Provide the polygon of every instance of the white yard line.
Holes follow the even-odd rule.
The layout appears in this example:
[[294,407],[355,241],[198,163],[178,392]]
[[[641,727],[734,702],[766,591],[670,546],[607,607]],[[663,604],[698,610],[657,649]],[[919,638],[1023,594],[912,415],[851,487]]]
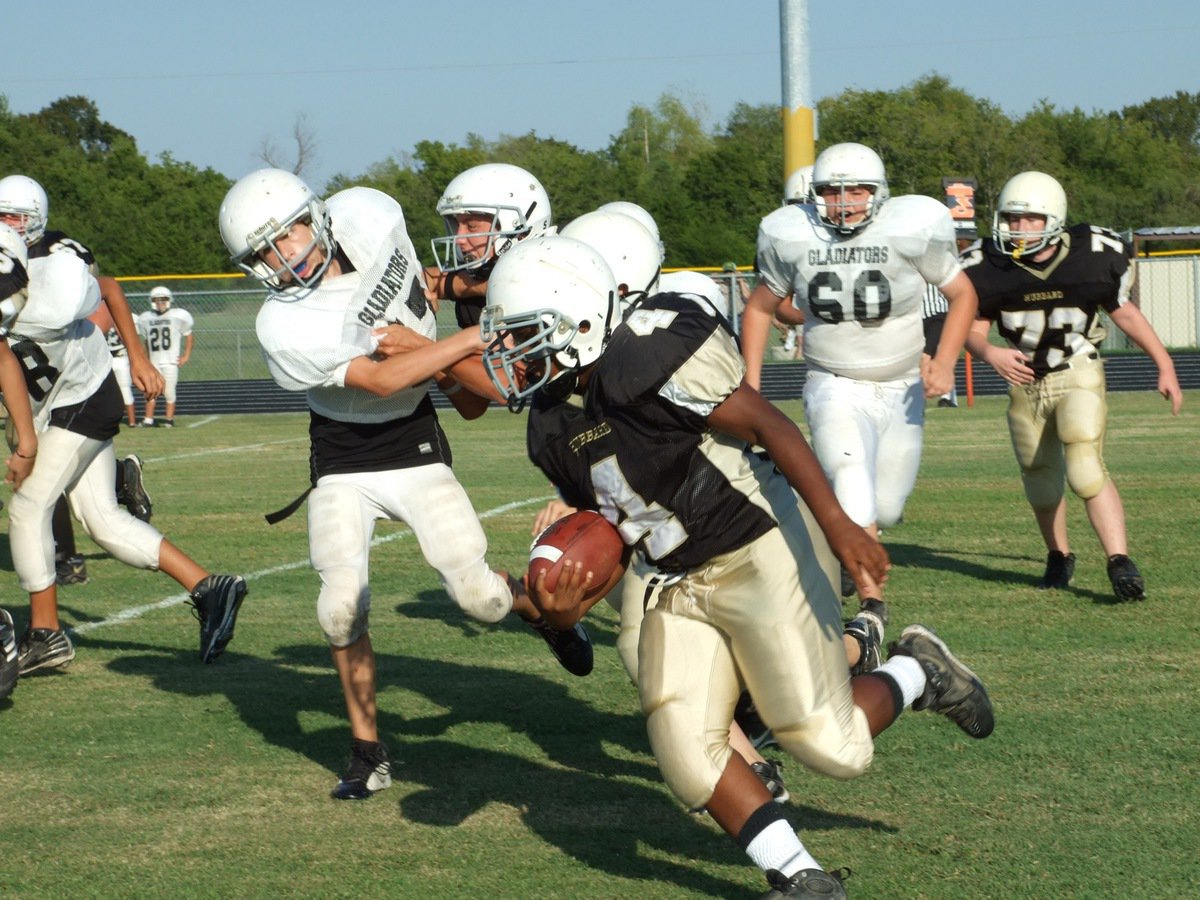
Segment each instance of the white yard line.
[[[147,613],[181,604],[189,599],[189,593],[180,593],[165,597],[155,602],[124,609],[104,619],[80,624],[67,630],[75,634],[83,634],[105,627],[137,619]],[[479,514],[481,521],[535,504],[543,504],[554,498],[553,494],[508,503]],[[277,574],[309,566],[307,559],[288,563],[243,575],[246,581],[250,582]],[[372,542],[373,547],[411,536],[411,530],[406,528],[381,537],[375,537]]]
[[187,427],[191,429],[197,428],[203,426],[219,419],[218,415],[212,415],[193,423],[189,424]]
[[209,449],[160,457],[143,457],[143,463],[160,463],[206,456],[243,452],[249,450],[256,450],[274,446],[301,443],[307,443],[311,440],[307,434],[295,438],[215,449]]

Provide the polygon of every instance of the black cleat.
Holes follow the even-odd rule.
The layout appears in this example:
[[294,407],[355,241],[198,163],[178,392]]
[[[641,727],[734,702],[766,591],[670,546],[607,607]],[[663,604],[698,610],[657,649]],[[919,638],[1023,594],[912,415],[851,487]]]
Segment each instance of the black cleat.
[[750,767],[755,774],[762,782],[764,786],[771,795],[774,802],[781,804],[786,803],[790,797],[782,777],[782,764],[773,760],[763,760],[765,761],[751,763]]
[[866,674],[877,668],[882,661],[882,648],[884,633],[888,620],[887,608],[883,601],[876,599],[866,599],[861,602],[858,614],[844,625],[844,634],[851,636],[860,644],[861,654],[859,661],[850,670],[852,676]]
[[1059,551],[1050,551],[1048,555],[1045,573],[1042,579],[1037,585],[1037,589],[1056,589],[1063,590],[1067,589],[1073,577],[1075,566],[1076,558],[1074,553],[1063,554]]
[[1117,554],[1109,557],[1107,564],[1107,572],[1115,594],[1117,598],[1123,601],[1145,601],[1145,582],[1140,572],[1129,556],[1122,554]]
[[351,757],[344,774],[330,795],[333,799],[344,800],[363,800],[391,785],[391,764],[386,746],[381,742],[371,742],[352,738],[351,747]]
[[75,657],[75,649],[64,629],[29,629],[21,639],[18,649],[19,670],[22,676],[41,669],[66,668]]
[[921,665],[927,677],[925,692],[911,704],[914,710],[929,709],[947,716],[972,738],[982,739],[991,734],[994,727],[993,709],[985,688],[975,674],[955,657],[943,641],[931,629],[915,624],[907,627],[889,649],[889,656],[904,655],[916,659]]
[[0,701],[6,699],[13,693],[20,674],[20,668],[16,636],[11,616],[8,611],[0,608]]
[[734,720],[746,736],[752,746],[759,750],[772,745],[777,745],[773,733],[762,720],[748,691],[742,691],[734,710]]
[[594,662],[593,647],[588,634],[582,623],[577,623],[569,629],[558,630],[541,619],[535,622],[526,622],[530,627],[543,638],[562,667],[572,674],[580,677],[588,675],[592,671]]
[[122,486],[117,498],[118,503],[126,508],[130,514],[144,522],[149,523],[152,516],[152,503],[144,484],[142,471],[143,463],[138,455],[131,455],[118,463],[122,468],[123,479]]
[[191,594],[191,601],[195,615],[200,623],[200,653],[203,663],[210,663],[220,655],[232,638],[238,611],[248,591],[246,583],[240,576],[224,575],[209,575],[198,584]]
[[761,896],[760,900],[771,900],[771,898],[824,898],[824,900],[848,900],[843,882],[852,873],[847,869],[840,869],[830,873],[819,869],[804,869],[789,878],[773,868],[767,872],[767,878],[772,890]]
[[55,560],[55,578],[56,584],[62,586],[79,585],[88,583],[88,577],[85,560],[82,556],[77,555]]

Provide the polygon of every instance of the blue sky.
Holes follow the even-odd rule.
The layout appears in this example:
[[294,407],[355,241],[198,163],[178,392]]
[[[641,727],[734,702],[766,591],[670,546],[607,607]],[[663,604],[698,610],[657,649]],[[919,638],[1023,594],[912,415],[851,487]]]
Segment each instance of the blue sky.
[[[163,153],[237,177],[259,166],[256,155],[265,138],[284,150],[299,114],[319,142],[309,180],[319,187],[335,173],[359,174],[376,161],[405,155],[422,139],[461,142],[470,131],[487,138],[531,132],[600,150],[623,127],[629,108],[671,91],[702,111],[711,126],[723,121],[736,103],[780,103],[779,6],[776,0],[643,0],[428,3],[399,0],[163,3],[146,0],[57,0],[4,10],[6,49],[0,72],[0,90],[16,113],[34,112],[63,95],[82,94],[96,101],[104,118],[133,135],[151,160]],[[1200,4],[1193,0],[1161,0],[1149,6],[1104,0],[1015,5],[927,0],[910,4],[886,0],[809,1],[813,101],[851,88],[892,90],[933,72],[1019,116],[1044,99],[1061,109],[1113,110],[1157,96],[1200,91]]]

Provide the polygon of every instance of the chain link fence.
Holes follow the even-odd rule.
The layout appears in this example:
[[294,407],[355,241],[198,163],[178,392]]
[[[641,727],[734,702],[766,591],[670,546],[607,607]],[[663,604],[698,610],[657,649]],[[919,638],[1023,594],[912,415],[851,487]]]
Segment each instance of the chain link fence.
[[[129,280],[123,285],[135,316],[150,308],[149,291],[160,283],[172,289],[174,305],[191,313],[195,321],[193,354],[180,373],[181,381],[232,381],[269,379],[255,334],[255,319],[267,292],[247,286],[244,279],[228,278]],[[1198,344],[1197,322],[1200,317],[1200,256],[1138,260],[1138,301],[1165,344],[1172,348],[1195,348]],[[727,268],[698,270],[715,281],[726,301],[725,312],[739,334],[744,301],[757,282],[752,271]],[[772,330],[767,349],[767,364],[782,364],[802,361],[782,325]],[[439,335],[447,336],[457,328],[451,303],[443,303],[438,315]],[[1105,350],[1126,350],[1131,345],[1121,330],[1111,326],[1103,346]]]

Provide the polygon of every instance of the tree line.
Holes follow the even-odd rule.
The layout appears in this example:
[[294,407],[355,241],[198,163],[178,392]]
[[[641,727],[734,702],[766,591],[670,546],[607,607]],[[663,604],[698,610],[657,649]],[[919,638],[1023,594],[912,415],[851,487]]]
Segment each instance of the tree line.
[[[1039,169],[1058,177],[1068,192],[1071,219],[1122,229],[1200,224],[1200,93],[1181,92],[1114,111],[1059,110],[1045,100],[1019,118],[933,74],[894,91],[848,91],[818,102],[819,147],[851,139],[874,147],[886,162],[892,193],[940,195],[943,176],[975,178],[979,224],[988,231],[994,202],[1005,180],[1020,170]],[[614,198],[635,201],[654,213],[666,243],[667,266],[714,266],[752,263],[758,221],[781,202],[783,157],[781,115],[778,106],[738,104],[720,126],[706,130],[700,111],[668,93],[651,106],[634,105],[606,148],[592,151],[534,133],[491,139],[469,133],[461,143],[419,142],[408,155],[383,159],[359,174],[341,174],[314,188],[327,194],[351,185],[371,185],[401,201],[414,243],[430,264],[429,239],[444,232],[434,207],[445,185],[462,170],[483,162],[505,161],[531,170],[546,186],[559,224]],[[95,103],[84,96],[64,97],[33,114],[15,114],[0,94],[0,175],[22,172],[42,182],[51,200],[51,227],[73,235],[93,248],[109,275],[232,272],[216,227],[216,212],[232,179],[165,153],[152,161],[139,152],[135,137],[105,121]]]

